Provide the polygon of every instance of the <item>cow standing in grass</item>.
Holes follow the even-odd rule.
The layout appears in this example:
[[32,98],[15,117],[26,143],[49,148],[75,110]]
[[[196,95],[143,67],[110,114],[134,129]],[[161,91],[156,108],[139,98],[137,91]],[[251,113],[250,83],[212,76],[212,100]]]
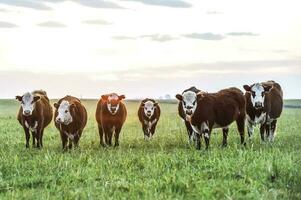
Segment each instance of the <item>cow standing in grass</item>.
[[41,90],[37,90],[30,93],[28,92],[21,96],[16,96],[16,99],[21,102],[21,106],[19,110],[17,118],[19,122],[22,126],[24,130],[26,139],[26,148],[29,148],[30,132],[32,133],[32,144],[38,148],[43,147],[43,140],[44,128],[48,126],[52,120],[53,114],[52,108],[50,104],[49,99],[47,96],[46,92]]
[[139,107],[138,112],[138,118],[142,125],[142,129],[144,134],[144,140],[151,139],[155,132],[158,121],[159,121],[161,112],[160,107],[157,102],[153,99],[145,98],[147,99],[142,100]]
[[87,121],[87,112],[85,108],[79,99],[75,97],[69,95],[62,98],[56,103],[54,103],[55,111],[55,125],[56,127],[60,132],[63,150],[67,148],[68,139],[69,141],[69,149],[73,148],[71,147],[73,142],[76,148],[78,145],[79,140],[86,125]]
[[100,144],[103,146],[109,145],[110,147],[112,144],[112,140],[113,134],[115,137],[115,147],[120,145],[119,144],[119,136],[123,125],[126,119],[127,115],[127,111],[125,106],[123,102],[121,101],[126,98],[125,97],[124,95],[120,95],[120,96],[115,93],[110,93],[112,94],[102,95],[100,100],[98,101],[96,111],[96,120],[98,124],[98,127],[100,139]]
[[194,136],[195,134],[191,125],[189,119],[193,114],[197,106],[197,93],[201,92],[202,91],[193,86],[183,91],[182,94],[177,94],[176,97],[179,101],[178,106],[178,113],[180,117],[184,120],[188,135],[190,145],[194,140]]
[[277,121],[281,114],[283,106],[283,93],[280,85],[273,81],[269,81],[261,83],[257,83],[250,85],[244,85],[244,89],[246,90],[245,96],[246,100],[247,124],[247,128],[249,137],[251,137],[253,133],[253,128],[256,124],[260,124],[260,128],[261,140],[264,141],[265,139],[265,134],[266,132],[266,137],[269,141],[273,141],[274,139]]
[[223,140],[222,145],[225,146],[227,145],[227,140],[229,128],[228,128],[233,121],[236,121],[237,127],[240,134],[241,144],[245,144],[244,139],[245,110],[245,99],[242,91],[236,88],[228,88],[220,91],[216,93],[197,93],[197,107],[194,113],[191,117],[190,120],[192,127],[197,134],[196,135],[197,149],[200,149],[200,140],[203,135],[206,145],[206,149],[208,149],[210,137],[212,129],[217,128],[222,128],[223,132]]

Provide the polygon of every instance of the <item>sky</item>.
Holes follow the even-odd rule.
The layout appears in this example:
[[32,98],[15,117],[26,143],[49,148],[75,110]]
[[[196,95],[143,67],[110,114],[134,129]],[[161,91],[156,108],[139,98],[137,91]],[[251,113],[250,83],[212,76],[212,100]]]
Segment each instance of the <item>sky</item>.
[[173,96],[194,85],[204,91],[215,92],[221,89],[234,86],[243,90],[243,85],[270,80],[275,80],[281,84],[286,99],[301,98],[301,22],[301,0],[229,0],[225,1],[215,0],[42,0],[0,0],[0,98],[10,98],[37,89],[45,89],[50,98],[59,98],[68,94],[83,98],[99,98],[102,94],[114,92],[125,94],[127,98],[158,98],[167,94]]

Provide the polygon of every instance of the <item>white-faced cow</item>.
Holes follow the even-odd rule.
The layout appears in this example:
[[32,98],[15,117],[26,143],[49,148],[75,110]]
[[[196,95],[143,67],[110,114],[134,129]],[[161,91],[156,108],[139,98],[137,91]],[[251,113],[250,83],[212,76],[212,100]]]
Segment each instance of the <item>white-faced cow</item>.
[[208,150],[210,137],[212,129],[217,128],[222,128],[223,132],[223,140],[222,145],[227,146],[228,128],[233,121],[236,121],[237,126],[240,136],[241,144],[245,144],[244,139],[245,108],[245,99],[242,91],[236,88],[228,88],[220,91],[216,93],[197,93],[197,107],[194,113],[191,117],[190,121],[193,128],[196,133],[197,149],[200,149],[201,144],[201,137],[204,136],[206,147]]
[[281,88],[279,84],[273,81],[269,81],[261,83],[257,83],[250,85],[244,85],[244,89],[246,90],[245,96],[246,100],[247,125],[248,134],[250,138],[253,133],[253,126],[260,123],[260,132],[262,141],[266,140],[265,139],[265,132],[267,137],[269,141],[273,141],[274,139],[277,121],[281,114],[283,106],[283,93]]
[[142,100],[139,107],[138,112],[138,118],[142,125],[142,129],[144,133],[144,140],[151,139],[152,137],[155,133],[156,126],[160,118],[161,110],[160,112],[160,107],[157,102],[153,99],[145,98],[147,99]]
[[32,133],[32,143],[35,147],[35,141],[38,148],[43,147],[43,138],[44,128],[49,125],[52,119],[53,115],[53,111],[48,98],[46,92],[41,90],[37,90],[30,93],[28,92],[21,96],[16,96],[16,99],[21,102],[21,106],[19,110],[17,118],[19,122],[22,126],[25,132],[26,142],[26,148],[29,148],[30,132]]
[[58,130],[59,130],[61,138],[62,144],[63,149],[66,150],[68,141],[69,139],[69,149],[73,148],[71,147],[73,142],[76,148],[78,145],[79,140],[86,125],[87,121],[87,112],[85,108],[79,99],[75,97],[67,95],[63,98],[59,99],[58,103],[54,103],[55,111],[55,125]]
[[197,106],[197,93],[201,92],[202,91],[193,86],[183,91],[182,94],[177,94],[176,97],[179,101],[178,106],[178,113],[180,117],[184,120],[188,135],[190,145],[194,140],[194,135],[195,135],[190,123],[189,118],[191,117],[195,110]]
[[125,97],[124,95],[120,95],[120,96],[115,93],[110,93],[112,94],[102,95],[100,100],[98,101],[96,111],[96,120],[98,124],[98,128],[100,137],[100,144],[103,146],[109,145],[110,147],[112,144],[112,139],[113,133],[115,136],[115,146],[119,146],[119,135],[121,131],[123,125],[126,119],[127,115],[127,111],[125,106],[123,102],[121,101],[126,98]]

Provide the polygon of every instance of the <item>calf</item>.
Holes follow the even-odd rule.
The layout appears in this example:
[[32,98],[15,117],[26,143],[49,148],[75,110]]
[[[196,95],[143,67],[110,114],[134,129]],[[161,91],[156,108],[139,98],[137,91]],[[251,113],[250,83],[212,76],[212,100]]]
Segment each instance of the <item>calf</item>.
[[274,139],[277,121],[281,114],[283,106],[283,93],[280,85],[273,81],[268,81],[261,83],[257,83],[250,85],[245,85],[243,86],[246,91],[245,96],[246,102],[247,124],[247,128],[249,137],[251,137],[253,133],[253,128],[256,124],[260,124],[260,128],[261,140],[264,141],[266,132],[266,137],[269,141],[273,141]]
[[237,127],[240,134],[241,144],[245,144],[244,141],[244,133],[245,111],[245,99],[243,93],[239,89],[235,88],[228,88],[220,91],[216,93],[197,93],[197,107],[195,111],[190,120],[193,128],[196,134],[197,149],[200,149],[200,140],[202,135],[204,136],[206,145],[206,149],[208,149],[211,132],[213,128],[223,128],[223,140],[222,145],[225,146],[227,145],[228,130],[228,126],[234,121],[236,121]]
[[43,147],[43,138],[44,128],[48,126],[52,119],[53,115],[53,111],[48,98],[46,92],[41,90],[37,90],[30,93],[28,92],[21,96],[16,96],[16,98],[21,104],[18,113],[17,118],[19,122],[22,126],[24,130],[26,139],[26,148],[29,148],[30,132],[32,133],[32,143],[34,147],[36,142],[37,148]]
[[191,144],[194,140],[194,132],[189,120],[188,120],[191,115],[193,115],[194,112],[197,106],[197,93],[201,92],[202,91],[193,86],[183,91],[182,94],[177,94],[176,97],[179,101],[178,106],[178,112],[179,116],[183,119],[186,127],[189,139],[189,143]]
[[96,111],[96,120],[98,124],[99,135],[100,137],[100,144],[103,146],[109,145],[110,147],[112,144],[112,137],[114,133],[115,135],[115,146],[119,146],[119,135],[121,131],[123,125],[126,119],[127,115],[127,111],[125,106],[123,102],[122,101],[125,97],[124,95],[120,95],[120,96],[115,93],[110,93],[112,94],[102,95],[100,100],[98,101]]
[[149,99],[147,98],[143,100],[142,101],[139,107],[138,114],[139,121],[140,121],[142,125],[142,129],[144,133],[144,140],[151,139],[155,132],[156,126],[159,120],[161,112],[160,110],[160,106],[158,104],[154,99]]
[[79,99],[75,97],[67,95],[63,98],[59,99],[58,103],[54,103],[55,111],[55,125],[58,130],[59,130],[61,138],[63,150],[67,148],[68,138],[69,140],[69,149],[73,148],[71,147],[73,142],[76,148],[78,145],[79,140],[86,125],[87,121],[87,112],[85,108]]

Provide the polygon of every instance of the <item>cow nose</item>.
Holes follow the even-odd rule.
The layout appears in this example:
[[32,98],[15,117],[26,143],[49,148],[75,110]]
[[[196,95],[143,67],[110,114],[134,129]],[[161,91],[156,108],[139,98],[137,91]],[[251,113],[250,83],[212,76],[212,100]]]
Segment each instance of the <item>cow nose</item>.
[[255,105],[255,107],[262,107],[262,103],[260,102],[256,102]]
[[56,122],[58,123],[61,122],[61,118],[56,118]]
[[151,114],[151,111],[147,111],[148,114]]
[[194,107],[191,106],[187,106],[187,109],[192,109]]
[[188,109],[186,111],[187,116],[188,115],[192,115],[192,110]]
[[24,110],[24,112],[27,116],[28,115],[30,114],[30,110]]

